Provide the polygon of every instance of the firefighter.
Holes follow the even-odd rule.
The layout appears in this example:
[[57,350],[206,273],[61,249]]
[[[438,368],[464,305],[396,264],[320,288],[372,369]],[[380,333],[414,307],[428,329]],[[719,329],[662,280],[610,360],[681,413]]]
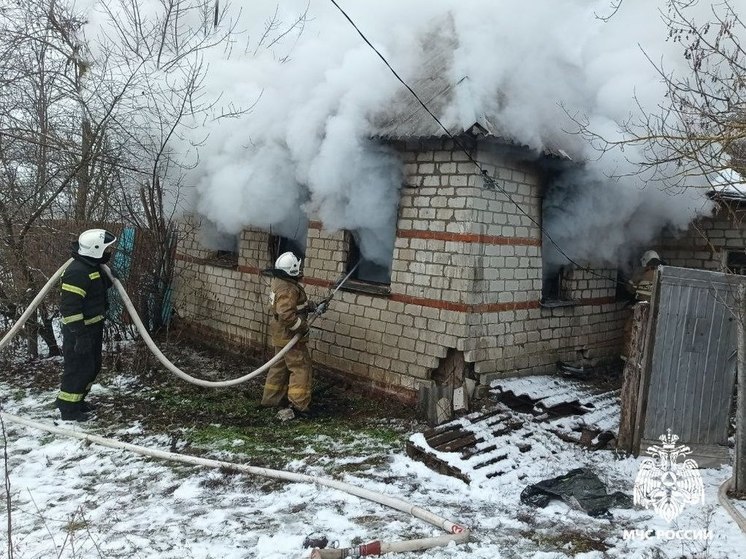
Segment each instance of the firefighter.
[[[658,268],[663,262],[657,252],[653,250],[649,250],[642,254],[640,262],[642,268],[637,272],[633,276],[626,284],[627,289],[634,298],[634,304],[645,303],[650,302],[652,295],[652,290],[656,272]],[[634,313],[630,312],[625,322],[624,331],[624,347],[622,356],[622,360],[626,361],[633,347],[633,320]]]
[[316,307],[308,298],[300,282],[302,260],[291,252],[285,252],[277,258],[273,269],[268,271],[272,274],[270,299],[271,315],[270,331],[272,344],[276,354],[297,334],[301,335],[300,339],[284,356],[281,360],[270,368],[265,383],[261,406],[282,408],[289,406],[278,413],[278,418],[285,420],[298,416],[306,416],[310,415],[312,374],[312,363],[307,344],[309,331],[308,316]]
[[60,307],[62,324],[64,367],[60,390],[55,403],[60,412],[63,420],[86,421],[94,407],[84,400],[101,368],[104,319],[107,306],[107,290],[112,285],[107,275],[101,270],[100,265],[108,261],[111,254],[107,249],[117,240],[113,234],[103,229],[92,229],[82,232],[73,247],[72,260],[62,275]]
[[640,261],[642,268],[639,272],[634,275],[632,279],[628,281],[628,289],[634,296],[636,301],[650,301],[652,294],[652,289],[656,270],[662,264],[662,260],[656,251],[652,250],[648,250],[642,256]]

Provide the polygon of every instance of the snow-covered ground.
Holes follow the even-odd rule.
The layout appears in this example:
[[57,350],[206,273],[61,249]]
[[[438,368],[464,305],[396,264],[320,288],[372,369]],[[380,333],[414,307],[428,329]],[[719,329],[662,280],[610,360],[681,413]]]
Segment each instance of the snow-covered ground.
[[[395,540],[441,535],[440,531],[420,520],[341,492],[306,483],[288,483],[155,460],[6,422],[13,550],[15,559],[58,558],[105,558],[216,559],[309,557],[302,541],[311,533],[322,534],[344,547],[376,539]],[[691,506],[670,525],[649,510],[613,510],[613,519],[593,518],[558,501],[540,510],[522,504],[518,496],[527,485],[583,465],[591,467],[613,490],[631,493],[640,460],[618,457],[610,451],[589,452],[564,441],[537,425],[531,444],[538,451],[505,475],[469,484],[434,472],[401,452],[373,445],[364,454],[357,445],[335,463],[310,447],[305,457],[287,464],[286,469],[321,477],[334,470],[342,481],[404,499],[472,529],[471,542],[418,553],[400,554],[405,558],[498,558],[625,557],[746,557],[746,538],[717,503],[717,488],[730,474],[730,468],[701,471],[706,491],[705,506]],[[54,391],[17,387],[0,382],[2,411],[49,423]],[[57,422],[66,427],[168,451],[174,442],[168,433],[147,433],[136,423],[115,427]],[[668,541],[657,538],[624,540],[623,530],[669,530],[712,530],[711,541]],[[242,441],[236,441],[232,451],[208,450],[206,456],[250,464],[253,457],[242,453]],[[7,497],[0,506],[3,541],[0,556],[7,556]],[[340,468],[340,462],[366,464],[375,453],[380,454],[375,466]],[[96,385],[94,391],[104,392],[112,387]],[[128,380],[116,377],[117,390]]]

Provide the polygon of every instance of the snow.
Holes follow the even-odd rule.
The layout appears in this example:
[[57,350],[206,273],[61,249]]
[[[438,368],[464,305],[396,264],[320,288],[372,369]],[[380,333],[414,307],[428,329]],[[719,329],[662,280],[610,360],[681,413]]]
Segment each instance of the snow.
[[[16,558],[135,557],[166,559],[213,558],[217,559],[309,557],[310,551],[301,547],[304,539],[311,533],[321,534],[343,547],[380,538],[391,541],[442,535],[441,531],[411,516],[336,490],[307,483],[287,483],[155,460],[54,435],[6,422],[12,513],[12,537]],[[731,473],[730,468],[701,470],[706,491],[705,506],[688,508],[672,525],[677,529],[711,529],[712,541],[623,540],[623,529],[664,530],[672,528],[649,510],[612,510],[614,519],[592,518],[558,501],[541,510],[521,505],[519,496],[525,486],[581,465],[590,466],[612,490],[631,491],[640,460],[620,457],[609,451],[590,452],[557,438],[539,423],[534,423],[530,454],[519,453],[510,439],[511,470],[490,479],[471,471],[477,479],[470,484],[436,473],[399,451],[371,446],[368,452],[382,455],[376,466],[339,476],[342,481],[403,499],[472,529],[472,541],[424,552],[400,554],[405,558],[552,558],[581,557],[585,559],[651,557],[656,548],[666,557],[691,557],[706,550],[708,557],[744,557],[746,538],[716,502],[717,488]],[[48,403],[55,397],[52,391],[20,390],[1,382],[2,400],[3,411],[49,423]],[[170,439],[167,435],[149,436],[138,423],[96,434],[169,451]],[[317,477],[327,476],[324,469],[341,463],[327,464],[309,451],[308,459],[297,460],[287,468]],[[240,443],[230,452],[208,452],[209,456],[251,464],[251,456],[243,455]],[[610,546],[606,552],[574,546],[585,537]],[[66,429],[98,431],[95,423],[86,426],[62,423]],[[366,456],[348,455],[344,462],[360,463]],[[2,522],[4,541],[7,537],[6,522]],[[6,516],[5,499],[0,510]]]
[[728,168],[723,170],[717,175],[713,181],[711,192],[716,193],[727,198],[737,198],[746,199],[746,182],[739,173],[732,169]]

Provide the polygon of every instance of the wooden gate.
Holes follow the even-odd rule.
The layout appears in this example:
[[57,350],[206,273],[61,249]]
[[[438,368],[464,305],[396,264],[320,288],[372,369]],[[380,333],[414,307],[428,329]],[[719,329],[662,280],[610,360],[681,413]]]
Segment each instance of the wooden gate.
[[650,445],[659,443],[658,437],[669,431],[679,437],[679,442],[688,445],[701,466],[728,462],[727,434],[736,370],[736,320],[735,315],[737,287],[744,277],[709,271],[664,266],[658,272],[646,327],[639,330],[647,335],[647,339],[638,341],[637,346],[643,349],[637,401],[624,403],[635,408],[625,411],[634,413],[633,449],[636,453]]

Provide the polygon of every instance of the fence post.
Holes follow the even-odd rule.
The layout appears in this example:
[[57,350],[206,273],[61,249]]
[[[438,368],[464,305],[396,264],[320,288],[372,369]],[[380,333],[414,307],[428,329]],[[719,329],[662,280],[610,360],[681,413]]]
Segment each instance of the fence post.
[[735,492],[740,493],[746,491],[746,369],[746,324],[746,286],[742,281],[738,289],[738,296],[736,301],[737,309],[737,393],[736,420],[736,449],[734,469],[735,485]]

